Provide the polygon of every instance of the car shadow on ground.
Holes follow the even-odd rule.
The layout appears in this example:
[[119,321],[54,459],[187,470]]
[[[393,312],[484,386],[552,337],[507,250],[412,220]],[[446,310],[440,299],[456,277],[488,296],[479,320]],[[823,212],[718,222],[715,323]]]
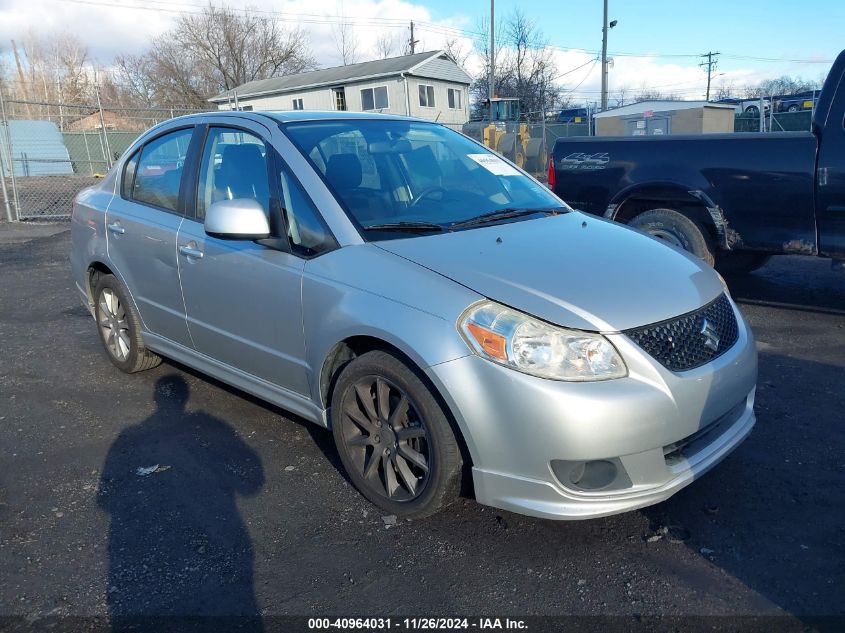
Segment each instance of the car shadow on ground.
[[732,295],[737,302],[745,304],[807,312],[845,316],[845,274],[831,270],[830,259],[803,256],[782,256],[773,258],[766,266],[751,274],[733,276],[727,280]]
[[[123,430],[108,451],[97,493],[97,504],[109,515],[107,601],[112,628],[117,631],[148,629],[151,618],[187,618],[194,615],[237,617],[238,631],[262,631],[263,627],[253,587],[253,548],[249,533],[236,505],[236,497],[257,495],[265,483],[260,457],[240,439],[229,424],[207,412],[185,410],[190,391],[183,377],[173,374],[160,377],[155,385],[156,412],[140,422]],[[168,620],[167,627],[174,626],[178,620]]]

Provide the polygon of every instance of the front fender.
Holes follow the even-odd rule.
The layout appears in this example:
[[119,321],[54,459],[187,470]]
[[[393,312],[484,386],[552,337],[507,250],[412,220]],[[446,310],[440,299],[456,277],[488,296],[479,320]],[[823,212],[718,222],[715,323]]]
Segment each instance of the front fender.
[[313,401],[323,403],[320,391],[322,369],[328,356],[338,343],[356,336],[367,336],[381,340],[398,349],[422,369],[468,355],[470,350],[458,332],[456,325],[458,317],[468,306],[482,298],[476,293],[426,268],[385,251],[371,244],[345,247],[306,263],[302,284],[303,326],[310,372],[310,387]]

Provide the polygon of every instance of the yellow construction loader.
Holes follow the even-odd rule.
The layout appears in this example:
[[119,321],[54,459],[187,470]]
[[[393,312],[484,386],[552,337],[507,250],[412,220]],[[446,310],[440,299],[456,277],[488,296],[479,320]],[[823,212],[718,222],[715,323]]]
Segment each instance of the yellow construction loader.
[[532,137],[531,125],[521,120],[520,103],[519,98],[493,98],[489,105],[487,120],[490,122],[482,130],[482,141],[484,145],[498,152],[529,172],[541,172],[545,171],[546,155],[546,149],[541,135]]

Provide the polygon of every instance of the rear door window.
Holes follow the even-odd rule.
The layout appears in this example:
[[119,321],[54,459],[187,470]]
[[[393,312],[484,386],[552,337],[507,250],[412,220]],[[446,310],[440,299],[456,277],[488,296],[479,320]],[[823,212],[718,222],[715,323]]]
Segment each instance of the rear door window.
[[193,132],[193,127],[174,131],[156,138],[144,145],[134,171],[134,180],[131,190],[131,198],[136,201],[174,212],[178,210],[179,195],[185,160]]

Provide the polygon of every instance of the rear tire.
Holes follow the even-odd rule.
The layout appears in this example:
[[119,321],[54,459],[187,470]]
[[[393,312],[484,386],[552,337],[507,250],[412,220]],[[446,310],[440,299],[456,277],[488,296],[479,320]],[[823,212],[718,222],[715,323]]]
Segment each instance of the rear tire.
[[737,276],[751,273],[765,265],[771,257],[769,254],[743,251],[722,253],[717,256],[715,268],[724,276]]
[[697,256],[710,266],[714,266],[715,258],[715,251],[709,234],[705,227],[695,220],[690,218],[675,210],[663,208],[643,212],[632,219],[628,224],[656,238],[667,242],[683,249]]
[[355,358],[341,372],[331,397],[331,417],[333,436],[342,463],[351,481],[366,498],[388,513],[408,518],[418,518],[434,514],[454,501],[459,496],[462,467],[462,459],[456,438],[448,418],[432,392],[416,371],[392,354],[382,351],[372,351]]
[[141,320],[133,304],[128,298],[128,293],[123,285],[114,275],[107,274],[99,277],[93,293],[94,301],[94,314],[101,341],[110,360],[117,368],[126,373],[133,373],[153,368],[161,363],[162,358],[145,348],[141,335]]

